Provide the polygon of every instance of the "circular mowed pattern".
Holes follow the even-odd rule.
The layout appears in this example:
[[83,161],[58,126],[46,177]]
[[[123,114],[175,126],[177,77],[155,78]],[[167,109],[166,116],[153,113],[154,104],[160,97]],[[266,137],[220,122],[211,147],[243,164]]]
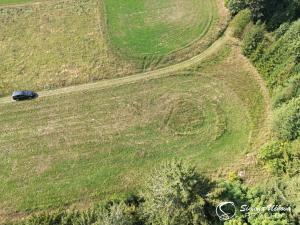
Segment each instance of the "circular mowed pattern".
[[107,197],[111,195],[129,192],[143,185],[145,175],[162,162],[176,158],[187,160],[195,164],[200,171],[212,174],[219,168],[227,167],[240,158],[249,147],[249,139],[252,129],[248,106],[244,106],[239,94],[234,92],[223,80],[208,76],[192,75],[194,76],[176,76],[104,90],[89,91],[85,94],[79,93],[42,98],[32,102],[22,102],[18,104],[11,104],[1,108],[0,130],[2,135],[0,141],[1,171],[5,171],[0,177],[3,193],[0,197],[0,205],[12,210],[28,210],[58,207],[63,203]]
[[170,53],[186,46],[193,41],[199,39],[206,34],[212,24],[212,22],[218,15],[218,10],[215,0],[122,0],[118,1],[112,0],[105,0],[108,28],[110,38],[113,45],[117,50],[130,57],[144,57],[154,55],[162,55]]

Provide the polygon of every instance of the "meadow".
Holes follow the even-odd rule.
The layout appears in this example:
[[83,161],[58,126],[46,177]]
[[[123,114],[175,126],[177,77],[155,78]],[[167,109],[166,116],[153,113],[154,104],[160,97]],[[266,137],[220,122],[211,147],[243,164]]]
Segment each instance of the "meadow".
[[[41,93],[40,98],[25,102],[11,102],[3,97],[0,102],[0,222],[18,218],[33,212],[71,207],[84,208],[105,199],[119,197],[140,189],[150,170],[162,162],[172,159],[183,159],[196,165],[198,171],[215,180],[229,172],[247,169],[247,164],[253,172],[247,170],[247,176],[260,176],[249,157],[256,153],[268,134],[269,99],[262,80],[241,53],[237,42],[227,33],[219,39],[227,24],[228,16],[219,0],[157,0],[153,1],[123,0],[119,1],[107,0],[57,0],[31,3],[10,1],[13,5],[5,5],[8,1],[0,1],[0,51],[0,96],[6,96],[15,89],[53,90],[54,95]],[[97,88],[97,84],[92,82],[114,83],[115,78],[129,79],[127,83]],[[151,79],[146,78],[148,73],[138,73],[171,65],[164,68],[163,77],[161,70],[153,70]],[[69,87],[68,91],[59,87]]]
[[129,56],[136,56],[141,57],[151,55],[163,55],[179,49],[206,34],[210,27],[213,19],[217,16],[217,8],[215,0],[206,1],[202,0],[186,0],[188,1],[178,0],[173,1],[169,0],[143,1],[133,0],[117,2],[112,0],[106,0],[105,2],[108,19],[108,28],[113,45]]
[[0,171],[1,192],[0,205],[4,215],[14,212],[24,212],[48,209],[76,204],[93,202],[113,196],[121,196],[142,186],[144,178],[152,167],[165,160],[175,158],[185,159],[196,164],[198,170],[214,178],[224,170],[232,170],[232,166],[244,159],[246,153],[254,151],[253,143],[259,136],[265,117],[264,99],[261,94],[259,85],[242,58],[239,59],[239,68],[231,61],[240,57],[239,51],[226,45],[222,51],[195,67],[172,74],[168,77],[121,86],[103,90],[93,90],[46,97],[29,102],[12,103],[0,105],[0,154],[1,158]]
[[151,69],[174,63],[191,57],[203,51],[216,40],[225,28],[229,16],[225,13],[222,4],[219,0],[211,0],[207,1],[201,0],[186,0],[188,1],[178,0],[174,1],[168,0],[142,1],[134,0],[117,2],[112,0],[104,0],[106,13],[108,19],[107,24],[107,28],[112,49],[123,57],[133,62],[143,69]]
[[[220,5],[214,0],[207,1],[201,0],[191,0],[185,1],[179,0],[175,2],[169,0],[143,1],[132,0],[128,1],[68,0],[53,0],[19,4],[7,5],[5,0],[0,8],[0,96],[5,96],[17,89],[24,89],[45,90],[125,76],[138,72],[177,63],[200,53],[216,40],[226,25],[226,15],[219,14]],[[222,21],[218,18],[222,16]]]
[[105,22],[103,22],[100,3],[96,0],[84,0],[56,1],[50,1],[10,7],[0,7],[0,92],[0,96],[7,95],[17,89],[32,89],[36,90],[47,89],[52,89],[82,83],[92,82],[96,80],[119,77],[131,73],[135,71],[135,66],[112,53],[109,47],[104,33],[105,27]]

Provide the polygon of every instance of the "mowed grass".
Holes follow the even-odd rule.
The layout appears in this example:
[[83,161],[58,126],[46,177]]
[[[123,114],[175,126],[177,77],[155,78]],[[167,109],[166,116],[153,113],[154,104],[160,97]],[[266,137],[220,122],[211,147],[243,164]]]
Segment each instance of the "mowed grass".
[[185,47],[194,41],[202,38],[208,31],[218,18],[218,8],[215,0],[123,0],[119,1],[111,0],[105,0],[105,7],[108,20],[108,30],[111,42],[116,50],[122,52],[124,56],[131,58],[148,58],[166,55]]
[[194,68],[176,73],[169,77],[101,90],[88,91],[42,98],[27,102],[19,102],[0,106],[0,191],[0,208],[6,213],[61,207],[76,202],[91,202],[103,199],[113,195],[121,195],[137,189],[143,185],[144,179],[152,168],[164,161],[174,158],[187,160],[197,165],[198,170],[212,176],[219,170],[230,167],[244,156],[246,152],[251,150],[251,141],[258,131],[263,119],[263,99],[258,85],[241,63],[238,68],[233,59],[237,58],[233,50],[230,54],[227,47],[219,57],[215,57]]
[[32,89],[36,90],[49,89],[82,83],[91,82],[97,80],[122,76],[135,71],[134,66],[126,62],[113,54],[108,46],[105,35],[105,23],[101,11],[101,7],[98,0],[53,0],[40,3],[0,8],[0,96],[10,94],[13,90],[20,89]]
[[0,0],[0,5],[14,4],[25,3],[37,1],[35,0]]
[[222,18],[223,24],[219,24],[219,5],[217,6],[216,0],[157,0],[153,1],[147,0],[124,0],[120,1],[110,0],[101,1],[95,0],[53,0],[49,1],[40,1],[33,4],[7,5],[0,6],[0,97],[8,95],[14,90],[21,89],[30,89],[37,90],[50,89],[124,76],[138,72],[168,65],[190,58],[206,49],[218,36],[226,23],[226,19]]

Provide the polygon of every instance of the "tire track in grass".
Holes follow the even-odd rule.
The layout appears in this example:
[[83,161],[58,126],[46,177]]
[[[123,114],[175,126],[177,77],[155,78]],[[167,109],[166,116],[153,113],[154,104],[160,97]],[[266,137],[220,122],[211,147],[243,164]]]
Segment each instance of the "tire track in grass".
[[[198,64],[207,58],[220,50],[230,39],[229,33],[227,30],[223,36],[222,36],[203,52],[185,61],[163,68],[151,71],[136,74],[125,77],[113,79],[98,81],[100,82],[90,83],[66,87],[53,90],[47,90],[38,92],[40,98],[42,98],[57,95],[68,94],[76,92],[80,92],[84,91],[104,89],[138,82],[162,78],[163,77],[171,76],[175,72],[194,66]],[[0,99],[0,105],[8,104],[14,102],[10,97],[4,97]]]

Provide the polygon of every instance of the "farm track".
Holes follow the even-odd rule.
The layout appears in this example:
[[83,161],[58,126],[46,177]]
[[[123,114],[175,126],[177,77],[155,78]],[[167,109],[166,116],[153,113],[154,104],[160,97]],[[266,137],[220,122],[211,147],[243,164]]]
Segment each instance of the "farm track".
[[[223,36],[222,36],[210,46],[210,47],[200,54],[193,57],[185,61],[163,68],[151,71],[136,74],[125,77],[107,80],[103,80],[98,82],[72,86],[57,89],[53,90],[48,90],[38,92],[40,98],[57,95],[73,93],[74,92],[82,92],[90,90],[100,89],[104,89],[137,82],[151,80],[160,78],[170,76],[175,72],[186,69],[198,64],[208,57],[212,55],[217,52],[231,39],[230,32],[226,31]],[[4,97],[0,99],[0,105],[8,104],[13,102],[10,97]]]

